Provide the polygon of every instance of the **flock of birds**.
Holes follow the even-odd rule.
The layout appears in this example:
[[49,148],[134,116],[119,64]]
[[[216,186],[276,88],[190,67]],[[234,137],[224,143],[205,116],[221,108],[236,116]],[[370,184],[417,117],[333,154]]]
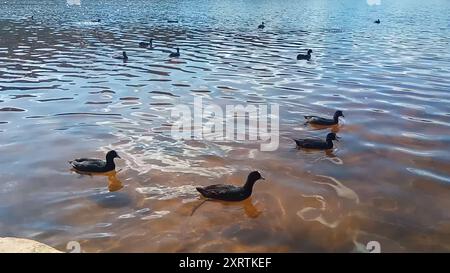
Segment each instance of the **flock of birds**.
[[[227,201],[243,201],[251,196],[254,184],[258,181],[265,178],[257,171],[252,171],[248,176],[244,186],[239,186],[223,184],[217,184],[204,187],[197,187],[196,189],[205,199],[204,201],[214,200]],[[87,158],[80,158],[69,161],[73,169],[78,172],[85,173],[103,173],[115,170],[114,158],[120,158],[116,151],[112,150],[106,154],[106,160]],[[325,140],[311,138],[293,139],[296,144],[296,148],[319,150],[328,150],[333,148],[333,140],[338,141],[339,137],[334,133],[330,131],[327,135]],[[314,126],[330,127],[338,125],[339,121],[339,117],[344,117],[343,111],[337,110],[332,118],[326,118],[312,115],[303,117],[306,119],[305,125],[310,124]],[[301,54],[297,55],[297,60],[310,60],[313,51],[309,48],[306,54]],[[140,42],[139,47],[153,49],[153,39],[150,39],[149,42]],[[180,56],[180,51],[178,47],[175,52],[170,53],[169,57],[175,58]],[[121,56],[118,56],[119,59],[127,60],[129,58],[124,50]],[[258,29],[265,29],[265,24],[263,21],[258,27]],[[380,20],[378,19],[373,23],[380,24]]]
[[[153,44],[154,39],[152,38],[147,42],[139,42],[139,48],[155,49],[155,47]],[[310,61],[311,59],[311,54],[314,52],[310,49],[308,49],[306,54],[298,54],[297,56],[297,60],[305,60]],[[127,51],[122,51],[122,54],[113,56],[113,58],[123,60],[124,62],[128,61],[129,58],[126,52]],[[169,55],[170,58],[176,58],[180,57],[180,48],[176,48],[176,52],[171,52]],[[265,28],[265,24],[263,21],[257,28],[261,30]],[[100,18],[96,20],[92,20],[92,22],[100,22]]]
[[[306,60],[310,62],[313,51],[310,49],[308,49],[306,54],[298,54],[297,56],[297,60]],[[139,43],[139,47],[143,48],[154,49],[153,43],[153,39],[150,39],[149,42],[141,42]],[[122,61],[127,61],[128,57],[126,51],[123,51],[121,55],[114,56],[114,58],[124,60]],[[170,58],[176,58],[180,57],[180,49],[176,47],[176,52],[171,52],[169,55]],[[263,21],[259,26],[258,24],[258,29],[262,30],[265,28],[265,24]],[[379,24],[381,23],[380,19],[378,19],[374,21],[374,23]],[[94,20],[91,22],[100,22],[100,19],[96,19],[98,20]],[[179,22],[177,21],[167,21],[170,22]]]
[[[205,198],[205,201],[211,200],[230,201],[242,201],[251,196],[254,184],[259,180],[264,180],[264,178],[258,171],[254,171],[249,174],[245,183],[243,186],[239,186],[222,184],[217,184],[204,187],[196,187],[197,191]],[[81,158],[75,159],[69,162],[74,170],[81,173],[102,173],[114,171],[116,167],[114,161],[115,158],[120,158],[116,151],[112,150],[106,154],[106,160],[87,158]],[[318,150],[328,150],[333,148],[333,140],[337,140],[340,138],[334,133],[329,133],[326,137],[325,141],[313,138],[293,139],[299,149],[300,148]],[[333,118],[326,118],[315,116],[303,116],[306,120],[305,124],[308,124],[322,126],[336,126],[339,122],[339,117],[344,117],[343,112],[339,110],[335,112]]]

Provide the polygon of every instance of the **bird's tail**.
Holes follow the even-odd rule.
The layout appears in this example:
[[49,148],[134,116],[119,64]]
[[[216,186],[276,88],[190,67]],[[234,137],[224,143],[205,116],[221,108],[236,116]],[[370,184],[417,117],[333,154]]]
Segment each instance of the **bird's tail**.
[[196,190],[202,194],[203,195],[207,194],[206,193],[206,191],[201,187],[196,187]]
[[306,120],[304,124],[305,126],[310,122],[311,116],[304,116],[305,121]]
[[297,146],[298,147],[302,145],[303,141],[299,139],[296,139],[292,138],[292,140],[294,140]]

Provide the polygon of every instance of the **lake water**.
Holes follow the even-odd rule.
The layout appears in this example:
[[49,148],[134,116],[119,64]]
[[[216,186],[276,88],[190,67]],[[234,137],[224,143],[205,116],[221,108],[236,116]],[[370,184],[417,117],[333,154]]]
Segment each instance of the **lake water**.
[[[64,251],[68,241],[79,241],[84,252],[306,252],[363,251],[368,241],[379,241],[382,251],[450,251],[450,1],[381,0],[381,5],[370,5],[364,0],[328,0],[278,1],[274,0],[96,1],[62,1],[1,0],[0,8],[0,236],[19,236],[38,240]],[[195,97],[202,97],[204,102],[222,106],[240,104],[280,104],[280,147],[275,152],[261,152],[257,142],[235,141],[178,140],[171,136],[171,108],[178,104],[192,104]],[[219,183],[242,184],[250,170],[259,170],[267,179],[257,183],[251,199],[234,204],[207,202],[190,216],[200,197],[194,187]],[[331,152],[297,151],[291,137],[324,137],[329,131],[304,126],[303,114],[318,114],[331,116],[338,108],[346,114],[341,125],[332,129],[342,138]],[[103,157],[108,149],[116,149],[123,159],[117,161],[117,173],[89,176],[72,173],[67,161],[77,157]],[[313,49],[312,61],[296,61],[296,54]],[[155,50],[138,48],[138,42],[154,38]],[[130,59],[125,63],[110,56],[125,50]],[[170,59],[167,55],[177,47],[181,48],[181,58]],[[267,26],[262,32],[256,29],[262,20]],[[379,18],[382,24],[372,23]]]

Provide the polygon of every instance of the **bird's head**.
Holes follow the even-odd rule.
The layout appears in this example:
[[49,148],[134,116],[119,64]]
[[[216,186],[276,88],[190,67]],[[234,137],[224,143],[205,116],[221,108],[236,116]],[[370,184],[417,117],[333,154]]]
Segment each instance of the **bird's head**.
[[342,111],[340,110],[339,110],[335,112],[334,117],[335,118],[344,117],[344,115]]
[[247,180],[250,181],[255,182],[259,180],[265,180],[264,176],[263,178],[262,175],[257,171],[252,171],[248,176]]
[[116,151],[112,150],[108,152],[106,156],[107,161],[113,160],[115,158],[121,158],[117,153]]

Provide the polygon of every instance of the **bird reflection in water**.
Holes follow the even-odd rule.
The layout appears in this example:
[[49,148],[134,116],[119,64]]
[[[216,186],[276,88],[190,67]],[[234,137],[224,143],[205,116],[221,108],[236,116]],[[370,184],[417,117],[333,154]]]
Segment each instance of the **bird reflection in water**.
[[331,129],[330,130],[330,132],[337,134],[338,133],[340,129],[340,125],[338,124],[330,126],[323,125],[309,124],[305,124],[305,126],[307,126],[309,125],[312,129],[317,130]]
[[75,172],[81,175],[98,176],[106,176],[108,181],[108,189],[110,192],[114,192],[119,190],[123,188],[123,185],[121,181],[117,178],[117,173],[121,171],[115,171],[115,170],[107,172],[101,173],[93,173],[83,172],[76,170],[72,168],[71,171]]
[[302,152],[307,155],[311,156],[311,161],[312,163],[316,163],[322,160],[327,160],[331,161],[336,164],[341,165],[343,164],[343,162],[335,153],[337,150],[337,148],[332,148],[334,149],[329,149],[321,151],[319,151],[312,149],[302,149]]
[[199,202],[193,209],[191,213],[191,216],[204,204],[207,202],[211,202],[220,203],[225,206],[228,207],[239,207],[243,208],[244,211],[248,218],[257,218],[261,213],[254,205],[252,201],[252,197],[250,197],[240,202],[223,201],[210,199],[204,199]]
[[334,149],[328,149],[330,150],[326,150],[324,151],[326,156],[330,158],[334,158],[338,157],[334,154]]

